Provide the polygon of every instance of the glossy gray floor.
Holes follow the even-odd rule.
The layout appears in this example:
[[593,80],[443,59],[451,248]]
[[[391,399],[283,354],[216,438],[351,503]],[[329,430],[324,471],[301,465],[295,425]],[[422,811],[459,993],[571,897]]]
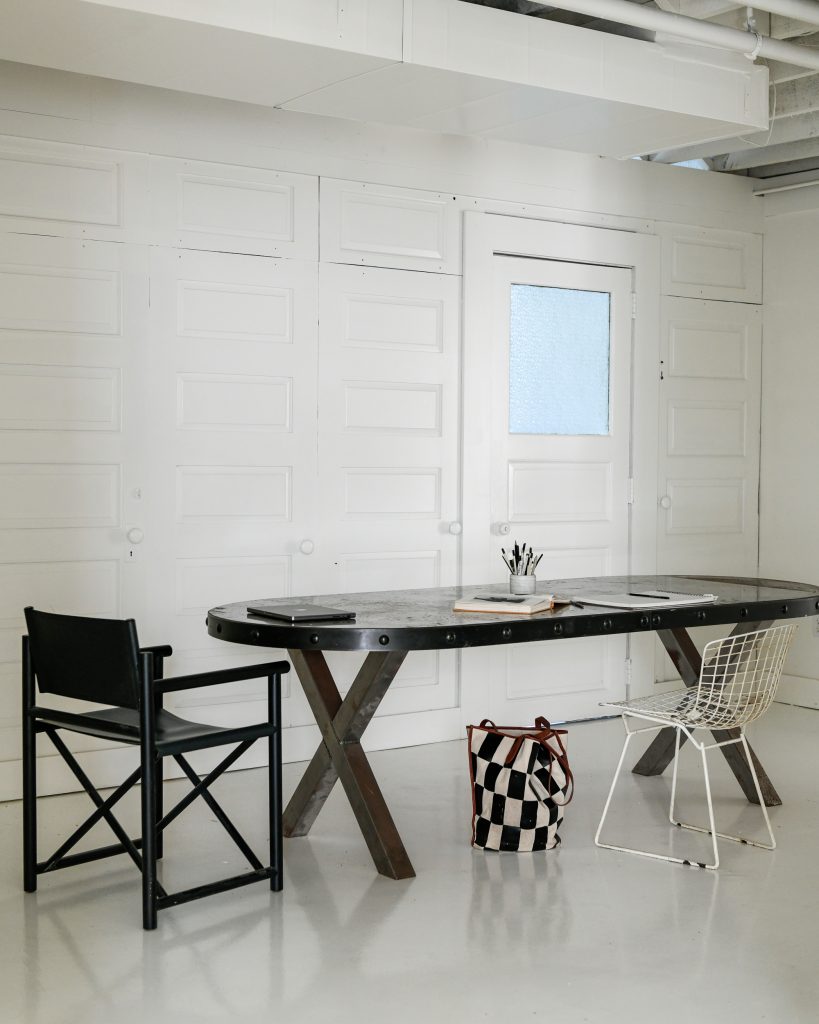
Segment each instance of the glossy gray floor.
[[[719,873],[709,873],[596,849],[591,841],[623,735],[619,719],[571,727],[570,748],[578,782],[577,799],[568,809],[561,849],[534,855],[490,855],[471,850],[465,743],[457,742],[372,754],[372,761],[418,873],[414,880],[396,883],[376,876],[343,794],[334,793],[309,838],[286,842],[286,891],[277,895],[258,885],[162,913],[157,933],[141,932],[138,877],[122,857],[42,878],[38,895],[23,897],[19,882],[19,804],[0,805],[0,901],[4,936],[0,956],[0,1021],[45,1024],[307,1022],[549,1020],[556,1022],[816,1022],[819,1018],[819,814],[819,713],[777,705],[751,737],[787,803],[772,814],[779,847],[774,853],[724,843]],[[171,887],[238,870],[239,862],[207,810],[198,808],[169,829],[164,870]],[[671,780],[628,777],[613,814],[613,837],[695,852],[703,837],[668,830],[663,818]],[[264,846],[262,773],[234,773],[219,785],[225,802],[260,849]],[[716,755],[714,759],[719,827],[755,829],[758,821]],[[86,798],[71,795],[41,801],[41,834],[55,844],[86,811]],[[683,812],[704,813],[696,762],[689,754],[682,773]],[[286,791],[293,788],[303,766],[286,768]]]

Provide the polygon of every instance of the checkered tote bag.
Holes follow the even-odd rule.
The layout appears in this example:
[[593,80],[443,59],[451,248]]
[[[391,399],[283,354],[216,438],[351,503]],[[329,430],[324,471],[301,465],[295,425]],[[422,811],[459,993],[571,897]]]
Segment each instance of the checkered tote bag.
[[560,843],[558,831],[562,821],[565,805],[572,799],[574,785],[563,738],[567,730],[553,730],[546,718],[538,717],[533,728],[496,727],[489,719],[467,729],[473,801],[473,826],[472,845],[479,848],[502,851],[527,852],[551,849]]

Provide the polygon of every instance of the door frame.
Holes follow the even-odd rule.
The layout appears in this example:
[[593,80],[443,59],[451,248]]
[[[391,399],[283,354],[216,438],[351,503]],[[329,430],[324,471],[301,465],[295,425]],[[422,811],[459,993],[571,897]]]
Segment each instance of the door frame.
[[[489,448],[491,382],[484,369],[494,340],[491,315],[493,263],[497,254],[631,269],[634,301],[631,375],[632,403],[630,476],[633,482],[631,571],[638,575],[656,573],[660,318],[660,239],[632,232],[469,211],[464,214],[463,290],[462,463],[463,482],[462,583],[484,584],[485,546],[489,517],[491,486]],[[649,639],[633,636],[630,654],[632,667],[629,697],[650,693],[653,686],[653,648]],[[475,679],[462,691],[465,720],[487,699],[489,681]]]

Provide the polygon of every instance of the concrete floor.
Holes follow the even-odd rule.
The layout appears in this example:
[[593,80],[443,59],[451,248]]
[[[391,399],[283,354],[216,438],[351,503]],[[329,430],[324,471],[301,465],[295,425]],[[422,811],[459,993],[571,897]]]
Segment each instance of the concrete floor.
[[[417,871],[416,879],[398,883],[377,876],[342,792],[334,792],[309,838],[286,841],[285,892],[273,895],[261,884],[163,912],[156,933],[141,932],[139,878],[126,858],[118,858],[41,877],[39,894],[24,897],[20,883],[20,804],[0,804],[0,917],[4,934],[0,956],[1,1024],[158,1024],[352,1022],[482,1021],[621,1022],[812,1022],[819,1020],[819,784],[819,713],[776,705],[750,737],[786,803],[772,813],[779,848],[773,853],[724,842],[720,871],[709,873],[596,849],[591,841],[623,735],[619,720],[571,726],[570,747],[578,794],[567,811],[561,849],[533,855],[489,854],[471,850],[465,742],[456,742],[377,753],[370,757]],[[207,808],[193,808],[169,830],[163,872],[172,889],[243,869]],[[613,840],[652,844],[659,850],[701,850],[703,837],[669,829],[664,818],[670,780],[628,776],[612,819]],[[260,852],[264,849],[264,782],[260,771],[236,772],[220,782],[217,793]],[[713,757],[718,828],[755,830],[760,812],[745,803],[718,754]],[[86,813],[87,797],[72,795],[41,800],[42,854],[50,851]],[[682,813],[704,814],[697,763],[690,751],[681,771]],[[303,765],[286,766],[285,793],[292,791]],[[132,804],[122,816],[134,826],[138,815]]]

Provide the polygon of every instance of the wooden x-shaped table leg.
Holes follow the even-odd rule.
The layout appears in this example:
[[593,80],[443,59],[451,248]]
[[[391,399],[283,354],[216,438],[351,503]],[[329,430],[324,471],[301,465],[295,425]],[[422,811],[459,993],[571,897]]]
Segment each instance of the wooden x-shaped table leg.
[[369,652],[346,697],[342,699],[323,654],[319,651],[289,650],[289,657],[298,675],[322,735],[323,740],[289,802],[283,816],[284,834],[290,838],[307,834],[336,782],[340,779],[379,873],[395,879],[414,878],[415,873],[360,742],[363,734],[406,656],[406,652]]
[[[701,657],[692,639],[684,628],[669,630],[657,630],[658,635],[686,686],[695,686],[699,679],[701,667]],[[676,729],[665,728],[660,731],[631,771],[647,776],[660,775],[674,758]],[[732,744],[720,748],[748,800],[754,803],[758,803],[754,782],[740,744]],[[777,806],[781,804],[781,799],[750,746],[749,751],[755,767],[766,806]],[[739,623],[730,635],[741,634],[767,628],[772,622]],[[713,730],[713,736],[719,742],[738,737],[740,731],[734,730]],[[681,733],[680,742],[684,743],[687,737]]]

